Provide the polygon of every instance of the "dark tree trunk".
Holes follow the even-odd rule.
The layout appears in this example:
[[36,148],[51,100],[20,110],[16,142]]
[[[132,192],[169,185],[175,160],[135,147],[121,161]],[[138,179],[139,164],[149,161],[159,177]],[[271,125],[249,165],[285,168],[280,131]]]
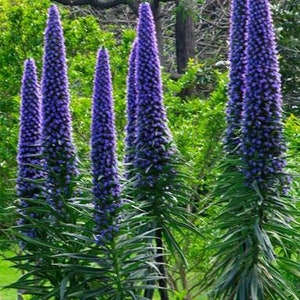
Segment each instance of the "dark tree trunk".
[[153,0],[151,3],[151,7],[155,24],[156,33],[157,43],[161,65],[164,65],[163,42],[162,28],[161,19],[161,12],[160,1],[158,0]]
[[188,63],[189,59],[195,57],[195,38],[194,31],[195,27],[194,18],[194,5],[193,0],[176,0],[176,21],[175,30],[176,50],[177,68],[177,72],[180,74],[184,73]]

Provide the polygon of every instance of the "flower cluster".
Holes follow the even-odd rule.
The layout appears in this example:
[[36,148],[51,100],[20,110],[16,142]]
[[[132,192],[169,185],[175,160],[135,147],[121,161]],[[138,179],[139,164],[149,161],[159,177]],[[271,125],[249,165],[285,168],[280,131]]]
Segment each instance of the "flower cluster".
[[[39,196],[41,189],[36,180],[43,178],[41,151],[41,111],[40,88],[38,83],[35,63],[33,59],[29,59],[25,61],[24,68],[24,72],[22,81],[21,96],[20,126],[18,152],[17,158],[18,162],[17,194],[20,201],[20,208],[19,213],[23,216],[28,215],[32,218],[36,218],[37,214],[33,212],[28,212],[27,210],[32,204],[26,200],[29,199],[34,199]],[[34,229],[26,229],[25,232],[28,237],[35,237],[36,233]],[[25,219],[22,217],[17,224],[21,225],[26,223]],[[22,244],[23,248],[26,245]]]
[[231,18],[229,56],[230,65],[229,80],[229,84],[228,88],[229,98],[226,113],[226,119],[227,123],[225,141],[225,148],[228,153],[232,153],[233,151],[237,150],[240,145],[241,128],[243,105],[243,101],[245,89],[245,77],[246,39],[247,9],[247,4],[245,0],[233,0],[231,10]]
[[282,102],[281,95],[281,87],[277,57],[277,53],[275,47],[275,39],[271,17],[269,4],[267,0],[250,0],[248,3],[249,18],[248,25],[248,41],[246,57],[247,62],[246,67],[246,84],[244,106],[244,116],[242,130],[242,147],[247,183],[251,185],[255,180],[263,186],[265,186],[273,175],[282,173],[285,163],[283,156],[285,148],[282,135],[281,106]]
[[162,89],[159,58],[157,47],[152,13],[149,3],[144,3],[140,5],[138,30],[138,39],[136,68],[137,92],[138,96],[137,101],[138,105],[137,110],[137,126],[136,153],[134,166],[139,171],[138,185],[152,186],[157,177],[151,175],[159,173],[169,162],[174,150],[171,146],[172,137],[168,128],[166,114],[162,99]]
[[72,139],[71,130],[71,117],[69,107],[69,98],[67,72],[65,53],[64,40],[59,13],[56,6],[52,5],[49,10],[48,20],[45,35],[44,57],[43,61],[42,90],[43,115],[42,132],[42,137],[43,155],[45,159],[47,178],[46,187],[47,199],[54,209],[59,211],[63,209],[63,199],[67,199],[72,195],[73,189],[71,182],[73,177],[77,175],[76,161],[75,156],[75,150]]
[[38,192],[38,188],[33,180],[42,178],[43,174],[41,170],[41,160],[38,155],[41,155],[41,112],[40,89],[37,78],[35,62],[32,58],[25,61],[23,78],[22,82],[21,97],[20,126],[18,152],[18,168],[17,191],[18,195],[21,199],[24,206],[28,205],[22,200],[25,198],[34,198]]
[[94,206],[96,242],[101,244],[106,240],[110,239],[118,229],[116,222],[116,211],[120,204],[120,188],[116,156],[115,152],[116,148],[116,142],[114,121],[113,104],[111,82],[111,76],[109,64],[109,57],[105,48],[98,51],[97,63],[95,73],[93,99],[91,145],[91,153],[93,180],[93,188]]
[[137,45],[137,41],[135,41],[131,53],[129,61],[129,70],[127,80],[127,106],[126,110],[127,116],[127,122],[125,130],[126,131],[125,144],[125,156],[124,160],[125,166],[125,176],[128,180],[132,177],[131,170],[133,165],[135,154],[136,131],[137,113],[137,98],[136,75],[136,59]]

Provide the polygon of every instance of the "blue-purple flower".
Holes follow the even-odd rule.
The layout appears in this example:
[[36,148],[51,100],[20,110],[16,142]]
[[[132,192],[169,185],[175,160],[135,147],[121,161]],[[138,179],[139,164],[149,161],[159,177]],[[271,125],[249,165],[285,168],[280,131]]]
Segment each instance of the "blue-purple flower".
[[172,138],[169,130],[167,126],[167,121],[166,112],[163,103],[160,65],[154,27],[153,17],[149,3],[144,3],[140,5],[138,29],[138,39],[136,65],[137,101],[137,123],[136,151],[134,167],[137,169],[137,185],[143,186],[152,187],[163,172],[161,171],[170,163],[170,159],[175,150],[171,144]]
[[[26,218],[26,215],[35,219],[37,216],[33,211],[29,212],[28,210],[33,204],[26,200],[32,200],[40,196],[41,188],[37,180],[43,178],[41,152],[41,109],[40,88],[38,82],[35,63],[33,59],[27,59],[24,64],[24,70],[22,82],[21,93],[20,127],[17,159],[18,163],[17,192],[17,196],[19,197],[20,205],[19,213]],[[28,236],[34,237],[36,234],[34,229],[26,229],[25,231]],[[22,216],[19,221],[19,225],[28,223]]]
[[229,97],[226,113],[226,120],[227,122],[225,140],[225,148],[228,153],[232,153],[240,147],[241,131],[241,127],[243,112],[243,103],[245,88],[245,75],[246,53],[246,25],[248,16],[247,5],[247,1],[243,0],[232,0],[231,11],[229,55],[230,66],[229,77],[228,95]]
[[128,180],[132,177],[132,173],[131,175],[135,154],[136,131],[137,115],[137,98],[136,75],[136,59],[137,45],[137,41],[135,41],[132,49],[129,61],[129,68],[127,80],[127,105],[126,109],[127,117],[127,122],[125,130],[126,131],[125,144],[125,155],[124,159],[125,167],[125,176]]
[[75,149],[73,144],[71,130],[71,118],[69,106],[69,95],[64,41],[59,12],[56,6],[52,5],[49,9],[48,21],[45,33],[45,38],[42,81],[42,95],[43,113],[42,134],[43,154],[46,164],[45,169],[47,174],[46,183],[46,189],[47,199],[52,207],[56,210],[63,211],[64,201],[72,196],[74,187],[71,181],[77,174]]
[[109,57],[105,48],[98,51],[97,63],[95,71],[93,98],[91,145],[91,152],[93,183],[94,210],[95,222],[95,228],[96,242],[102,244],[107,240],[111,239],[113,235],[118,229],[116,221],[117,208],[120,207],[121,202],[120,197],[120,188],[116,154],[116,143],[112,91],[111,74],[109,64]]
[[24,72],[22,81],[21,96],[20,125],[18,152],[18,170],[17,193],[20,198],[31,198],[35,197],[38,191],[37,184],[32,181],[33,180],[42,178],[41,163],[41,111],[40,88],[38,82],[35,63],[33,59],[29,59],[25,61],[24,68]]
[[246,84],[244,106],[244,114],[242,130],[242,152],[245,169],[246,180],[249,185],[256,181],[263,187],[270,184],[271,178],[275,175],[281,174],[285,165],[284,153],[285,147],[282,135],[282,109],[281,86],[276,48],[274,31],[272,23],[269,2],[266,0],[248,0],[249,19],[247,27],[248,40],[246,62],[246,67],[245,80]]

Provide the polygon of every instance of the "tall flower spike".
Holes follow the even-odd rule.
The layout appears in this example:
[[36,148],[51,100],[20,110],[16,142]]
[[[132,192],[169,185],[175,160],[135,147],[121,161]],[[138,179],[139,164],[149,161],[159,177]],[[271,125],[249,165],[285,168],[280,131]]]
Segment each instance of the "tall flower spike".
[[42,86],[43,120],[42,129],[43,155],[45,159],[47,176],[46,181],[48,200],[50,205],[57,211],[63,211],[64,201],[72,196],[73,188],[72,180],[77,174],[75,150],[72,139],[71,126],[71,117],[69,107],[69,98],[67,72],[64,41],[59,12],[56,6],[52,5],[49,9],[48,21],[45,33],[45,40],[43,65]]
[[[41,153],[41,111],[40,88],[38,83],[35,63],[33,59],[29,59],[25,61],[24,68],[24,72],[22,81],[21,96],[20,125],[18,152],[18,167],[17,190],[17,194],[20,199],[21,208],[20,211],[21,214],[27,214],[26,210],[31,204],[25,200],[27,199],[34,199],[40,194],[40,187],[33,181],[43,178],[42,166],[42,162],[40,157]],[[35,236],[33,229],[25,232],[30,236]],[[19,220],[20,224],[23,224],[27,221],[23,220]],[[36,215],[30,212],[30,217],[36,217]]]
[[243,0],[232,0],[231,11],[230,43],[229,52],[230,69],[229,74],[228,96],[229,96],[226,113],[226,120],[227,122],[225,140],[225,148],[227,153],[232,153],[240,147],[241,131],[241,125],[243,106],[243,101],[245,89],[245,74],[246,52],[246,25],[248,16],[247,5],[247,1]]
[[124,160],[125,166],[125,177],[129,180],[132,176],[132,170],[135,154],[136,129],[137,115],[137,98],[136,75],[136,59],[137,45],[137,41],[135,41],[132,49],[129,61],[129,70],[127,80],[127,106],[126,110],[127,114],[127,122],[125,130],[126,131],[125,144],[125,156]]
[[91,153],[93,180],[93,192],[94,202],[95,226],[96,242],[102,244],[106,241],[112,238],[113,235],[118,229],[116,222],[116,211],[120,204],[120,187],[117,167],[114,117],[113,106],[111,76],[108,53],[104,48],[98,51],[97,63],[95,71],[93,98],[92,123],[91,144]]
[[135,167],[145,175],[138,179],[137,184],[141,185],[152,186],[155,179],[151,173],[158,173],[168,164],[174,149],[169,146],[172,140],[170,132],[167,126],[167,119],[162,97],[162,89],[160,69],[160,65],[154,27],[153,17],[149,3],[144,3],[140,5],[138,30],[138,40],[136,68],[138,98],[137,99],[138,104],[137,115],[137,129]]
[[29,59],[25,61],[24,68],[24,72],[22,81],[21,96],[20,127],[18,151],[18,177],[17,192],[19,197],[24,198],[33,198],[36,194],[36,184],[26,181],[26,179],[32,180],[41,178],[42,172],[40,168],[35,168],[33,165],[41,166],[41,162],[37,155],[41,154],[41,111],[40,88],[38,83],[35,63],[33,59]]
[[269,184],[272,177],[281,173],[285,165],[284,155],[285,147],[282,135],[282,109],[281,86],[273,26],[271,18],[271,14],[268,0],[248,0],[249,19],[248,24],[248,36],[246,74],[246,85],[244,107],[244,116],[242,130],[243,135],[242,140],[242,148],[246,179],[249,185],[256,181],[262,188]]
[[[177,197],[179,182],[180,180],[175,166],[177,158],[175,154],[176,149],[173,143],[171,134],[167,125],[167,118],[163,100],[160,67],[154,24],[152,13],[149,3],[141,3],[139,11],[139,21],[137,31],[138,34],[137,39],[136,78],[137,88],[137,128],[135,146],[136,156],[135,154],[134,167],[135,175],[133,179],[135,188],[133,190],[133,199],[142,206],[142,210],[148,213],[149,219],[144,221],[145,231],[150,228],[155,229],[155,237],[153,241],[157,245],[155,262],[162,277],[158,281],[161,299],[169,299],[167,288],[167,273],[164,256],[164,244],[163,237],[170,237],[166,243],[170,245],[174,240],[171,230],[173,220],[172,215],[176,215],[181,214],[177,210],[178,199]],[[151,290],[145,289],[144,297],[152,299],[153,295]]]

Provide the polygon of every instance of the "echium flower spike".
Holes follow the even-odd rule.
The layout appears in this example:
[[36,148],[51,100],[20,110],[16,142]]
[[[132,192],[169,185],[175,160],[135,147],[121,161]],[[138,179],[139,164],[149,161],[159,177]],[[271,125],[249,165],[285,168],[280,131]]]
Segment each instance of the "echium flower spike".
[[[154,23],[151,8],[149,3],[141,3],[139,10],[139,21],[137,31],[137,47],[136,70],[137,98],[137,128],[135,146],[134,170],[136,173],[134,177],[135,194],[134,199],[139,203],[143,203],[143,209],[149,213],[151,224],[144,224],[148,228],[155,228],[155,241],[157,248],[157,253],[156,261],[160,275],[163,277],[158,280],[160,290],[161,299],[168,299],[167,284],[167,273],[164,262],[164,244],[162,238],[170,221],[167,220],[171,213],[169,208],[172,206],[175,211],[175,203],[170,204],[176,196],[175,177],[176,179],[175,158],[176,148],[172,141],[172,137],[167,124],[167,118],[163,100],[160,66]],[[152,298],[152,290],[146,290],[144,294],[146,298]],[[170,197],[171,193],[175,197]]]
[[256,181],[261,187],[265,187],[270,184],[273,177],[282,173],[285,163],[284,155],[285,147],[282,135],[282,107],[281,86],[274,31],[271,16],[270,8],[268,0],[248,0],[249,19],[248,24],[248,36],[246,74],[246,85],[244,105],[244,114],[242,130],[242,148],[246,179],[249,185]]
[[226,122],[227,122],[225,138],[225,149],[227,153],[233,153],[240,147],[241,133],[241,125],[245,87],[245,74],[246,52],[246,45],[247,41],[246,32],[246,25],[248,16],[247,5],[247,1],[243,0],[232,0],[231,11],[229,55],[230,66],[229,75],[228,96],[229,96],[226,113]]
[[170,145],[172,140],[170,132],[167,126],[167,119],[162,97],[162,88],[159,57],[155,35],[155,31],[152,13],[149,3],[144,3],[140,5],[138,30],[138,41],[136,67],[137,93],[138,95],[137,101],[138,105],[137,114],[137,124],[136,153],[134,167],[145,175],[139,177],[137,184],[140,185],[153,186],[153,180],[158,180],[153,177],[153,173],[158,174],[169,162],[174,150]]
[[[20,125],[18,152],[18,173],[17,192],[19,197],[24,198],[31,198],[36,196],[36,185],[32,182],[26,181],[26,179],[33,180],[42,178],[41,161],[38,157],[41,153],[41,111],[40,88],[38,83],[35,63],[33,59],[29,59],[25,61],[24,68],[24,72],[22,81],[21,96]],[[33,167],[37,164],[37,168]]]
[[[35,63],[33,59],[29,59],[25,61],[21,92],[20,127],[18,149],[18,154],[17,158],[18,162],[17,193],[20,200],[20,214],[27,214],[27,208],[32,205],[25,199],[33,199],[38,197],[40,193],[40,188],[36,180],[43,178],[41,152],[41,109],[40,88],[38,82]],[[26,231],[29,236],[35,236],[34,230]],[[30,213],[30,217],[36,218],[36,214]],[[23,220],[19,220],[19,224],[23,224],[27,222]]]
[[126,134],[125,141],[125,155],[124,159],[125,167],[125,177],[129,180],[132,176],[132,170],[134,161],[135,153],[136,132],[137,112],[137,98],[136,75],[136,60],[137,44],[136,40],[133,45],[129,61],[129,68],[127,80],[127,105],[126,109],[127,117],[127,123],[125,129]]
[[95,221],[95,234],[97,243],[102,244],[111,239],[118,229],[117,220],[117,210],[120,206],[121,202],[120,197],[120,187],[116,155],[116,143],[112,91],[111,74],[109,64],[109,56],[105,49],[98,50],[97,62],[95,72],[93,98],[91,137],[91,152],[93,183],[94,211]]
[[74,187],[72,180],[77,174],[76,159],[75,150],[72,139],[71,124],[71,116],[69,106],[70,99],[69,98],[67,71],[64,41],[59,12],[56,6],[52,5],[49,9],[47,25],[45,32],[45,38],[42,81],[42,96],[43,110],[42,137],[43,155],[45,160],[47,177],[46,178],[46,187],[47,199],[50,205],[57,211],[63,211],[64,201],[72,196]]

